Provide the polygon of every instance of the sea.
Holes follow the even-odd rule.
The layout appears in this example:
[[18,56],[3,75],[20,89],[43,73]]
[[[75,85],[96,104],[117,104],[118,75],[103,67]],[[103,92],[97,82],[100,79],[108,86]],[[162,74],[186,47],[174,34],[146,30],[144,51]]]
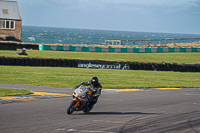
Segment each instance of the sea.
[[[99,44],[105,44],[105,40],[123,40],[125,41],[121,43],[125,45],[132,45],[134,44],[130,43],[127,44],[125,40],[143,40],[163,39],[175,39],[173,43],[178,43],[178,39],[181,38],[187,38],[186,42],[191,42],[191,39],[188,38],[191,38],[200,38],[200,34],[189,34],[169,33],[165,33],[145,32],[125,31],[121,31],[101,30],[83,29],[67,28],[63,28],[47,27],[27,26],[22,26],[22,42],[28,43],[32,43],[53,44],[86,44],[90,45]],[[147,43],[144,41],[140,45],[144,45]],[[193,39],[192,41],[200,41],[197,39]],[[181,40],[181,42],[185,42],[186,41],[185,40]],[[154,42],[155,44],[157,43],[158,44],[160,42],[156,41],[158,42]],[[138,41],[135,45],[139,45]],[[165,44],[164,40],[161,42]],[[152,43],[150,40],[148,43]]]

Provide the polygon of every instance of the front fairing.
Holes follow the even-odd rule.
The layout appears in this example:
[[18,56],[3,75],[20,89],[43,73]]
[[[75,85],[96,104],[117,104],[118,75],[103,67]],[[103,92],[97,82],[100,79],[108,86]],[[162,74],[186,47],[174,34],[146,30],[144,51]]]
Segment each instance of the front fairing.
[[84,110],[85,108],[86,106],[87,108],[88,102],[89,104],[88,99],[87,92],[91,90],[88,88],[86,87],[88,86],[80,86],[80,87],[75,90],[74,90],[73,94],[73,98],[74,98],[81,104],[78,104],[78,110]]
[[82,98],[86,97],[87,93],[90,89],[86,87],[88,86],[80,86],[80,87],[74,90],[73,95],[73,96],[78,97],[82,97]]

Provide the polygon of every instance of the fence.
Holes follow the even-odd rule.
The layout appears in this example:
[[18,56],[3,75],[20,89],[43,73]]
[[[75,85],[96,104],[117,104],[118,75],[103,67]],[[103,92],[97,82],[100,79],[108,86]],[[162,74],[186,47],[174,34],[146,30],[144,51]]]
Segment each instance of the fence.
[[179,38],[177,39],[160,39],[144,40],[105,40],[105,44],[108,45],[124,45],[129,46],[129,45],[133,46],[137,45],[141,46],[142,45],[147,45],[152,44],[152,45],[156,44],[160,44],[160,45],[164,44],[168,44],[172,43],[170,44],[179,43],[192,43],[199,42],[199,38]]

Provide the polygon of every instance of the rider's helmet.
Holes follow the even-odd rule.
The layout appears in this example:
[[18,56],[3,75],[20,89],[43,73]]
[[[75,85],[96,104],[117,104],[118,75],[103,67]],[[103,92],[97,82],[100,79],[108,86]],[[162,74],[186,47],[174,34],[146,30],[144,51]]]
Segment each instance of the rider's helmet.
[[97,85],[99,81],[98,77],[92,77],[91,82],[93,85]]

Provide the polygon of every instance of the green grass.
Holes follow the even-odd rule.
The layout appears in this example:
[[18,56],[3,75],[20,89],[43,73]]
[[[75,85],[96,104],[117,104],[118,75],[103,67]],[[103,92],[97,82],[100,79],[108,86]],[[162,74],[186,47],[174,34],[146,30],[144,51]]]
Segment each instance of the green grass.
[[[31,50],[27,50],[28,56],[28,57],[46,58],[55,58],[70,59],[74,59],[93,60],[97,60],[116,61],[124,61],[141,62],[145,62],[160,63],[163,61],[169,63],[176,63],[180,64],[184,63],[191,64],[200,64],[200,52],[190,53],[107,53],[87,52],[79,52],[59,51],[45,51]],[[0,56],[15,57],[27,57],[27,56],[20,56],[16,54],[16,51],[0,50]]]
[[10,89],[0,88],[0,97],[8,96],[12,96],[25,95],[31,94],[33,93],[29,91],[24,89]]
[[[173,72],[169,71],[165,72],[157,71],[140,71],[128,70],[94,69],[66,68],[56,67],[32,67],[10,66],[0,66],[0,82],[3,83],[24,84],[31,85],[49,86],[54,87],[62,87],[66,88],[69,87],[73,87],[82,82],[90,80],[92,76],[98,76],[103,87],[104,88],[156,88],[160,87],[169,88],[176,87],[195,88],[200,88],[200,73]],[[193,64],[200,64],[200,52],[194,53],[106,53],[84,52],[79,52],[57,51],[47,51],[27,50],[28,57],[46,58],[52,58],[73,59],[96,60],[103,60],[122,61],[145,62],[149,62],[160,63],[163,61],[170,63],[176,63],[180,64],[184,63]],[[27,57],[27,56],[20,56],[16,54],[16,51],[0,50],[0,56],[15,57]]]
[[104,88],[156,88],[160,87],[169,88],[175,87],[190,88],[200,88],[200,73],[178,72],[173,72],[169,71],[165,72],[161,71],[145,71],[125,70],[103,69],[85,69],[81,68],[47,67],[33,67],[11,66],[0,66],[0,82],[3,83],[24,84],[31,85],[47,86],[56,87],[62,87],[66,88],[69,87],[73,87],[82,82],[85,82],[90,80],[92,76],[98,76],[103,87]]

